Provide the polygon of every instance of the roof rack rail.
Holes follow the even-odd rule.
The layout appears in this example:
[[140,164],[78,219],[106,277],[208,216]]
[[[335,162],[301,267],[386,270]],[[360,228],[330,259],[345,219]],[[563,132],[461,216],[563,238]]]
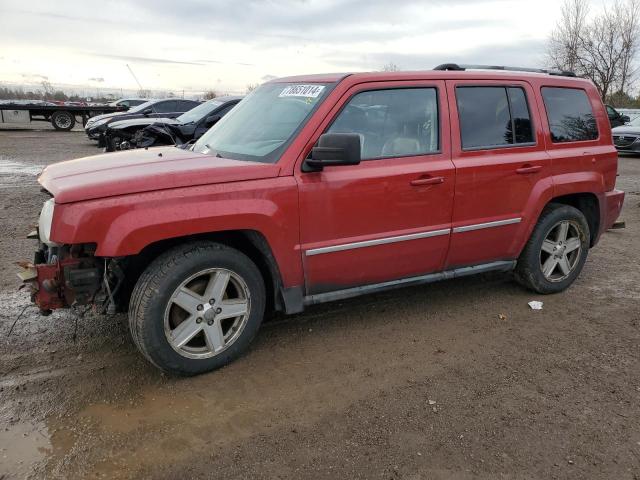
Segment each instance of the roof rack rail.
[[569,71],[564,71],[543,69],[520,67],[499,66],[485,65],[459,64],[451,63],[447,63],[436,66],[433,70],[444,71],[454,71],[477,70],[490,70],[513,71],[518,72],[541,73],[550,75],[572,77],[576,77],[576,73]]

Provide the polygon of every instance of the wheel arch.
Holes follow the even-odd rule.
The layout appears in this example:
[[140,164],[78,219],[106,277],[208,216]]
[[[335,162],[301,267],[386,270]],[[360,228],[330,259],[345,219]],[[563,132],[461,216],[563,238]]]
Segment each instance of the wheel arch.
[[142,249],[138,254],[123,258],[126,280],[126,284],[120,302],[123,306],[127,304],[132,290],[141,274],[153,260],[166,251],[178,245],[195,241],[208,241],[220,243],[238,250],[249,257],[257,266],[264,280],[267,294],[267,311],[283,311],[289,313],[294,313],[302,310],[302,292],[293,292],[283,286],[282,276],[272,250],[266,238],[261,232],[254,230],[229,230],[197,234],[160,240],[149,244]]
[[590,232],[590,247],[593,247],[597,241],[600,228],[600,218],[601,220],[600,203],[598,198],[593,192],[582,192],[563,195],[552,198],[545,206],[545,208],[552,203],[572,206],[582,212],[586,219]]

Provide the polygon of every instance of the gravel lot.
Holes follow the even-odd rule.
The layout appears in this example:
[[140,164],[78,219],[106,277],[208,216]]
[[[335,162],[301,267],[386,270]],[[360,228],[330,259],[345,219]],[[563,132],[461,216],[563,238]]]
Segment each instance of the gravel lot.
[[[34,178],[42,166],[56,161],[100,153],[82,132],[56,132],[45,127],[41,129],[0,129],[0,466],[0,479],[29,478],[79,479],[96,478],[261,478],[512,479],[640,479],[640,158],[621,158],[618,186],[628,192],[623,216],[628,228],[607,233],[590,255],[581,277],[567,292],[542,298],[521,289],[508,276],[495,274],[400,290],[311,308],[303,314],[274,320],[264,325],[250,352],[237,362],[217,372],[186,380],[164,376],[138,356],[129,338],[124,318],[86,316],[76,320],[65,312],[41,318],[28,307],[8,338],[9,326],[28,303],[27,294],[18,290],[14,261],[31,258],[33,243],[24,239],[37,218],[43,199]],[[530,310],[527,301],[544,300],[543,311]]]

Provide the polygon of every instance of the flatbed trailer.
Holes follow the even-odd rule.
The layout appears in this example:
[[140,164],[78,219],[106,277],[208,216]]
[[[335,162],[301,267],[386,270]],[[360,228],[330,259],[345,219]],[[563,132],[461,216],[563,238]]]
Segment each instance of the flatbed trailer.
[[65,131],[71,130],[75,125],[77,118],[80,118],[83,126],[87,123],[88,118],[100,114],[126,110],[126,108],[107,105],[97,105],[91,106],[69,105],[21,104],[4,103],[0,105],[0,123],[29,123],[35,121],[43,121],[50,122],[56,130]]

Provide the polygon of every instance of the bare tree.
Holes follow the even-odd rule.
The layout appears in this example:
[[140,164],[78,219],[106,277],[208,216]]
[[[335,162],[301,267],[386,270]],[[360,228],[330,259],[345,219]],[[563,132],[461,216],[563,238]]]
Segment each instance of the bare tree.
[[247,84],[246,87],[246,92],[247,94],[250,93],[258,87],[259,85],[258,83],[254,83],[252,84]]
[[603,100],[612,92],[619,77],[623,53],[622,40],[620,33],[617,14],[614,9],[605,9],[602,14],[594,18],[585,29],[584,35],[580,40],[578,55],[578,71],[592,80],[598,89]]
[[216,92],[212,90],[207,90],[209,91],[204,92],[203,99],[206,100],[210,100],[215,98],[218,96]]
[[638,48],[640,25],[640,0],[628,0],[622,4],[617,0],[615,9],[617,13],[622,45],[622,55],[620,67],[618,90],[620,92],[624,92],[630,87],[636,73],[636,69],[633,64],[634,60],[638,53]]
[[54,90],[51,84],[48,80],[43,80],[41,83],[42,86],[44,91],[44,96],[47,98],[52,96],[54,92]]
[[588,0],[564,0],[561,12],[561,17],[550,37],[547,50],[548,62],[552,67],[563,70],[569,70],[592,80],[598,89],[603,99],[614,93],[623,92],[630,88],[635,72],[635,61],[638,51],[640,20],[640,0],[617,0],[609,7],[605,7],[601,13],[590,19]]
[[381,72],[382,71],[387,72],[395,72],[400,70],[400,68],[395,63],[391,62],[390,62],[382,66]]
[[561,13],[561,18],[553,31],[549,40],[548,51],[547,53],[550,65],[554,68],[561,70],[577,71],[579,64],[579,56],[581,39],[584,37],[587,26],[587,18],[589,11],[589,4],[588,0],[565,0],[562,6]]

